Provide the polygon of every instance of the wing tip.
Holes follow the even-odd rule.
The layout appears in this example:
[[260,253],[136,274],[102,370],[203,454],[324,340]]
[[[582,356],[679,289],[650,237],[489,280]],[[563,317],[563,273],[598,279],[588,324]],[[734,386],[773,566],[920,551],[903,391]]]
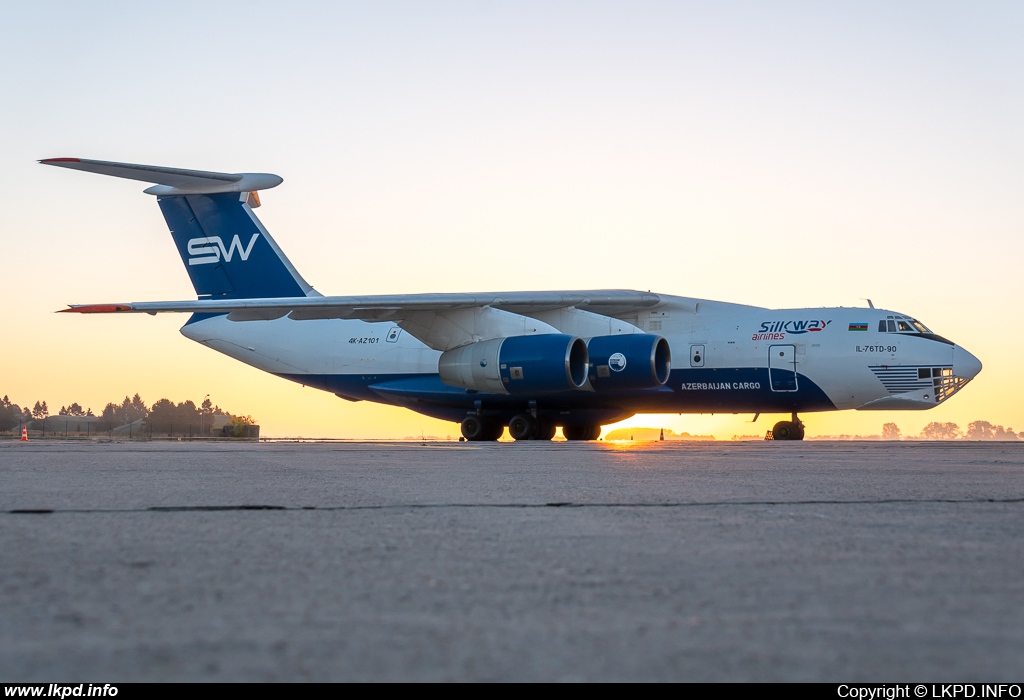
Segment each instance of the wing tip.
[[38,161],[41,164],[72,163],[80,163],[82,159],[78,158],[62,157],[60,158],[54,158],[42,159]]
[[118,312],[131,311],[132,307],[126,304],[93,304],[87,305],[70,306],[69,308],[60,310],[56,313],[114,313]]

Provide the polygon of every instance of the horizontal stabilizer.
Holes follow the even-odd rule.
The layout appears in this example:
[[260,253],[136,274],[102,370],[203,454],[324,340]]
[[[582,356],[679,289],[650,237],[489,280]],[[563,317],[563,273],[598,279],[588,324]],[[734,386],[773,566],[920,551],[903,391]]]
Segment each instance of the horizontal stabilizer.
[[52,158],[38,161],[43,164],[157,184],[145,190],[148,195],[178,195],[250,192],[272,188],[282,183],[283,179],[276,175],[264,173],[223,173],[73,158]]

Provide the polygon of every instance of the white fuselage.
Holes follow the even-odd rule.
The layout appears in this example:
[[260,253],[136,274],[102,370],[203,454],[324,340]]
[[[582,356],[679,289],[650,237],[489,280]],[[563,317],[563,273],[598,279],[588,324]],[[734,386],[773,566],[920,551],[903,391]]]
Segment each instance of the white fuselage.
[[[879,309],[849,308],[818,308],[775,310],[688,298],[663,296],[663,304],[628,316],[617,316],[641,331],[666,337],[672,350],[672,374],[667,387],[676,397],[673,410],[692,412],[741,405],[743,410],[758,411],[757,396],[767,398],[763,410],[770,411],[782,398],[796,410],[859,409],[921,409],[933,407],[950,396],[980,370],[980,364],[971,354],[936,335],[921,333],[909,325],[910,317]],[[325,375],[367,385],[396,378],[437,375],[439,352],[428,347],[393,322],[374,323],[358,320],[331,319],[294,321],[286,317],[274,320],[234,322],[222,315],[193,322],[181,328],[184,335],[254,367],[298,381]],[[895,318],[911,331],[879,331]],[[640,399],[635,412],[644,411],[643,392],[634,392]],[[658,406],[667,401],[662,390]],[[831,404],[822,406],[820,394]]]

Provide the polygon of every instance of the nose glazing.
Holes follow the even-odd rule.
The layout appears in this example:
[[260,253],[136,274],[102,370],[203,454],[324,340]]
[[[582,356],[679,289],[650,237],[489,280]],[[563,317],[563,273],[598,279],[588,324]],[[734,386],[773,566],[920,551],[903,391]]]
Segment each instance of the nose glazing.
[[972,354],[960,346],[954,346],[953,351],[953,373],[955,377],[967,379],[973,379],[982,370],[982,363]]

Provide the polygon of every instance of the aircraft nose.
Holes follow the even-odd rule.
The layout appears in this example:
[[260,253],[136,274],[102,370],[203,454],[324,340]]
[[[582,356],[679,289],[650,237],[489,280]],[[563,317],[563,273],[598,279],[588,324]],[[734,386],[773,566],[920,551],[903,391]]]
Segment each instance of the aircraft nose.
[[982,370],[982,364],[979,359],[965,349],[959,346],[954,346],[953,351],[953,376],[966,379],[972,379]]

